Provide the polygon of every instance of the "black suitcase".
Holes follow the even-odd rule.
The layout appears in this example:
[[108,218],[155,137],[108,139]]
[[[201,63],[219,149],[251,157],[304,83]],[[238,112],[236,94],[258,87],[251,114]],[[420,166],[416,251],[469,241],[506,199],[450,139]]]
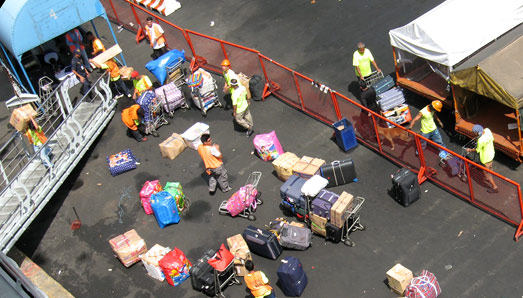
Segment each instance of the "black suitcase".
[[282,248],[279,243],[277,237],[272,233],[266,230],[257,228],[251,225],[250,225],[243,231],[242,235],[249,247],[250,251],[256,254],[273,260],[278,258],[282,252]]
[[402,168],[392,175],[391,174],[393,187],[392,190],[392,194],[395,200],[405,207],[407,207],[411,204],[419,199],[421,194],[417,175],[408,169]]
[[323,165],[320,169],[321,176],[325,178],[329,181],[327,187],[332,187],[345,184],[358,181],[353,160],[350,158],[345,160],[339,161],[334,161],[329,164]]
[[340,228],[334,225],[329,222],[328,221],[325,227],[326,231],[326,240],[329,240],[335,243],[339,243],[341,241],[342,233],[343,228]]
[[214,271],[211,265],[207,261],[214,256],[215,252],[211,249],[205,251],[204,255],[194,263],[190,270],[191,284],[194,290],[198,291],[203,292],[208,295],[214,295],[215,291]]

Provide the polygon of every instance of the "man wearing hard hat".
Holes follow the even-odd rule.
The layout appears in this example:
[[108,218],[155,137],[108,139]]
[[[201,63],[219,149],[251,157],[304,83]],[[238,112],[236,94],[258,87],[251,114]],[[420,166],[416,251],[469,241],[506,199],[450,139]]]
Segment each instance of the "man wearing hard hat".
[[[444,144],[441,136],[434,120],[438,120],[437,121],[442,128],[443,126],[441,121],[434,112],[435,111],[440,112],[442,108],[442,102],[438,100],[433,100],[430,105],[425,106],[411,122],[409,129],[411,129],[417,121],[421,119],[421,135],[426,138],[441,146],[446,148],[446,145]],[[425,140],[421,140],[422,149],[424,150],[427,144]]]
[[223,75],[225,82],[223,89],[223,92],[226,94],[230,93],[231,95],[234,90],[232,87],[231,82],[232,79],[235,79],[239,81],[239,80],[235,72],[231,69],[231,65],[229,60],[228,59],[224,59],[221,64]]

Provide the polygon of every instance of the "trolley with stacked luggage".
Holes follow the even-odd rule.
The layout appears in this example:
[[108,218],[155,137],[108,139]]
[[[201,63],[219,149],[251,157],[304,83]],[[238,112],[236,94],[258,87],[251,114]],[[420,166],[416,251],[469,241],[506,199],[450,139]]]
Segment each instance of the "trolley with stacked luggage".
[[152,91],[146,91],[141,94],[141,96],[135,101],[140,105],[144,112],[144,117],[143,121],[145,126],[145,134],[151,134],[154,136],[158,136],[158,133],[155,131],[162,126],[170,123],[165,119],[161,104],[155,96],[155,93]]
[[219,214],[224,215],[239,216],[248,219],[252,221],[256,220],[254,213],[256,210],[257,206],[263,204],[261,197],[261,192],[257,190],[257,186],[262,175],[258,170],[250,174],[245,185],[232,195],[230,199],[222,202],[219,208]]
[[174,118],[174,113],[176,109],[180,108],[184,110],[191,109],[187,103],[183,92],[182,91],[180,86],[177,86],[175,81],[174,81],[155,89],[155,93],[156,97],[161,104],[165,112],[170,118]]
[[195,105],[200,109],[203,116],[206,116],[208,110],[215,106],[219,107],[223,107],[222,103],[219,100],[218,89],[215,80],[210,73],[199,67],[187,80],[187,84],[191,91],[191,95]]

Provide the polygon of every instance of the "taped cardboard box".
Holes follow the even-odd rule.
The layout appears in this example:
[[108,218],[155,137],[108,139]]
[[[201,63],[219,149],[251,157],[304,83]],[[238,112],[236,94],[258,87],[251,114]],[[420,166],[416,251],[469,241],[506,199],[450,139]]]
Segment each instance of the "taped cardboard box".
[[309,216],[310,216],[311,224],[311,228],[312,232],[313,232],[324,237],[326,237],[326,229],[325,227],[328,220],[325,218],[311,212]]
[[288,224],[291,226],[299,227],[304,228],[306,228],[306,225],[305,224],[301,222],[292,221]]
[[403,295],[405,289],[410,283],[413,277],[412,271],[411,271],[405,267],[398,263],[393,267],[386,273],[388,282],[391,289],[395,291],[398,294]]
[[140,260],[139,255],[146,253],[147,249],[145,241],[140,237],[134,229],[133,229],[121,235],[119,235],[109,240],[109,243],[114,252],[116,257],[120,260],[125,267],[129,267]]
[[314,158],[306,156],[303,156],[296,164],[293,168],[293,174],[305,179],[308,179],[315,175],[319,173],[321,166],[325,164],[325,160],[320,159],[318,158]]
[[331,209],[331,223],[340,228],[343,227],[346,220],[351,213],[347,212],[352,205],[354,199],[353,195],[343,191],[336,202],[333,205]]
[[227,244],[231,253],[234,255],[234,265],[237,276],[244,276],[248,274],[248,272],[245,267],[245,263],[248,259],[252,261],[252,256],[249,249],[247,244],[243,238],[241,234],[238,234],[227,238]]
[[165,278],[165,276],[160,266],[159,267],[159,262],[171,249],[167,247],[164,247],[156,243],[148,252],[139,256],[149,276],[150,276],[162,282]]
[[26,104],[14,110],[13,111],[11,115],[10,122],[10,123],[16,130],[21,131],[25,130],[31,117],[36,117],[37,113],[30,104]]
[[94,57],[92,60],[99,65],[103,64],[107,61],[113,58],[122,52],[122,50],[118,44],[116,44],[111,47],[105,51]]
[[159,145],[162,157],[168,158],[172,160],[176,158],[179,154],[183,152],[187,146],[182,136],[174,132],[171,136],[161,143]]
[[293,173],[293,168],[298,162],[300,160],[294,153],[290,152],[285,152],[273,161],[272,164],[277,174],[278,178],[284,181],[286,181]]
[[242,73],[240,73],[239,72],[238,77],[240,81],[240,84],[246,89],[247,93],[247,99],[252,99],[249,87],[249,84],[250,78],[246,75]]

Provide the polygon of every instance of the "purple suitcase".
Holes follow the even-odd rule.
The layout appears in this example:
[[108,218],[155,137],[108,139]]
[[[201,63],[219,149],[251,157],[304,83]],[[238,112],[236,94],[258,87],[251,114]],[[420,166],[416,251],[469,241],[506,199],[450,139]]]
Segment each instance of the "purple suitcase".
[[330,211],[332,207],[339,197],[339,195],[324,189],[319,192],[312,202],[312,212],[315,214],[330,220]]
[[175,109],[185,106],[185,100],[183,94],[180,89],[176,87],[175,82],[170,82],[172,83],[167,84],[155,89],[155,94],[159,101],[161,102],[162,106],[166,113],[174,113]]

